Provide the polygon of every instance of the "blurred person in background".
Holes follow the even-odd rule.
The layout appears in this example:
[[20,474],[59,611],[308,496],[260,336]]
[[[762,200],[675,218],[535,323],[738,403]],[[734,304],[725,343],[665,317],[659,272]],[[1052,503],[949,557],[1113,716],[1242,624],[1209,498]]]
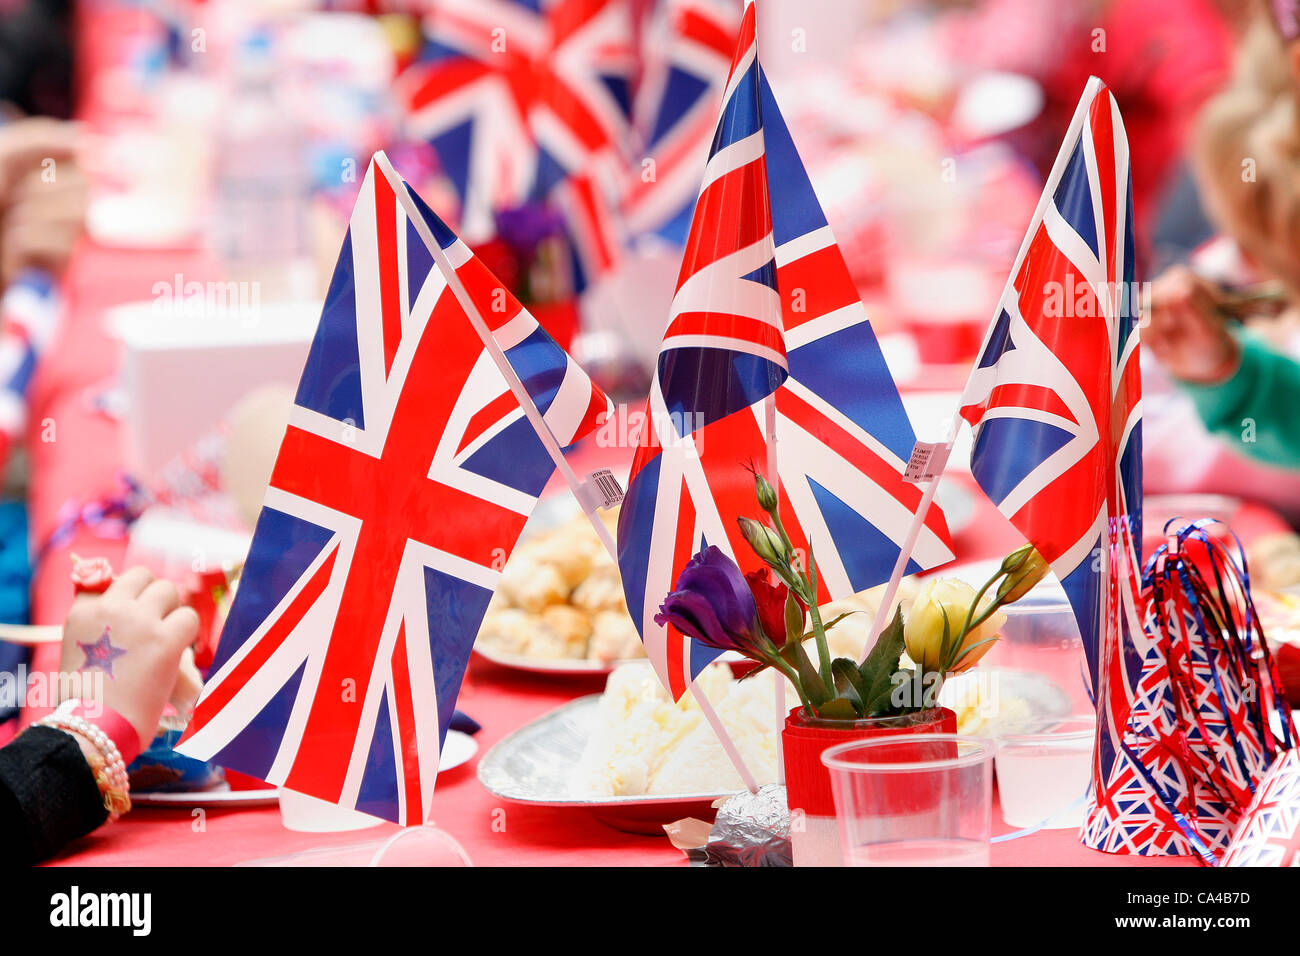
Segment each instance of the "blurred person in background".
[[84,225],[87,183],[75,160],[81,136],[78,127],[70,122],[45,118],[22,118],[0,126],[0,281],[5,287],[26,268],[40,269],[54,277],[61,274]]
[[68,122],[73,110],[72,0],[0,0],[0,280],[7,286],[16,274],[26,267],[41,268],[56,276],[61,272],[84,222],[86,183],[74,160],[80,137],[76,127]]
[[[78,127],[69,121],[73,108],[72,1],[68,0],[0,0],[0,403],[7,411],[0,425],[0,473],[7,472],[4,500],[0,500],[0,621],[25,624],[29,606],[29,548],[25,502],[25,472],[20,458],[14,468],[6,469],[10,444],[21,441],[27,390],[40,360],[40,346],[51,337],[39,333],[58,319],[56,284],[84,227],[88,185],[75,159],[82,139]],[[28,659],[28,649],[0,643],[0,672],[14,672]],[[17,296],[52,304],[52,309],[10,309],[4,295],[12,288]],[[0,724],[15,716],[16,710],[0,705]]]
[[1184,266],[1174,267],[1155,281],[1143,342],[1190,399],[1207,429],[1243,455],[1289,469],[1300,469],[1300,365],[1290,353],[1300,347],[1300,3],[1261,4],[1258,16],[1241,41],[1231,82],[1202,110],[1192,157],[1206,210],[1234,245],[1231,268],[1212,270],[1203,262],[1200,272],[1218,271],[1213,278]]
[[1044,177],[1049,171],[1089,76],[1102,78],[1122,106],[1130,149],[1139,261],[1148,259],[1159,206],[1180,177],[1179,164],[1189,130],[1202,104],[1222,84],[1228,72],[1235,37],[1242,31],[1243,8],[1252,0],[1080,0],[1049,4],[1036,0],[926,0],[944,11],[947,55],[955,62],[980,69],[1010,72],[1032,78],[1043,92],[1041,113],[1010,139]]

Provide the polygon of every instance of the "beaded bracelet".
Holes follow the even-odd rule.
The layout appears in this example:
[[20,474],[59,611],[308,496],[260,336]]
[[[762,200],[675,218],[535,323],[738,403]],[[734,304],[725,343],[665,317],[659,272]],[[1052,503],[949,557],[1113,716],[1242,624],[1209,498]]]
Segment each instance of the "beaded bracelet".
[[99,753],[87,758],[111,821],[130,809],[129,781],[120,751],[110,738],[100,728],[69,712],[68,704],[77,705],[80,701],[65,701],[59,708],[36,723],[81,736],[89,741]]
[[119,785],[119,789],[128,790],[129,782],[125,767],[126,763],[117,744],[102,728],[81,716],[77,711],[84,707],[85,701],[78,699],[70,699],[62,702],[56,710],[41,721],[66,730],[71,730],[89,740],[104,757],[106,764],[106,769],[114,783]]
[[89,755],[87,759],[109,816],[110,821],[114,821],[132,808],[129,793],[122,789],[115,787],[103,755],[97,752]]

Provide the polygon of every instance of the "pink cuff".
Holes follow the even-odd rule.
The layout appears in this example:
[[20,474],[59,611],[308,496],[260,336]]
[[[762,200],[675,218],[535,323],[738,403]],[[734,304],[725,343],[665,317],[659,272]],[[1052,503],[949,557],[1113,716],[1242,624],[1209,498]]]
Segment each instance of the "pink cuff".
[[130,723],[116,711],[101,703],[83,700],[78,701],[71,711],[71,715],[78,717],[96,726],[106,734],[117,747],[121,755],[124,766],[129,765],[140,754],[142,747],[137,733]]

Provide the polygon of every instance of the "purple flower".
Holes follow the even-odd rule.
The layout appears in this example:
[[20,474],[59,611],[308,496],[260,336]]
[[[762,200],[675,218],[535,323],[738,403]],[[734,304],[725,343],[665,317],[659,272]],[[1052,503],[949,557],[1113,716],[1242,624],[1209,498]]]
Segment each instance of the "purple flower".
[[538,202],[528,202],[518,206],[497,211],[495,215],[498,236],[504,241],[522,258],[528,259],[532,257],[541,243],[552,236],[563,235],[564,219],[556,209]]
[[710,546],[694,556],[678,577],[675,589],[667,595],[655,619],[656,624],[674,626],[684,634],[710,647],[721,650],[734,650],[761,660],[775,652],[770,643],[762,634],[756,603],[747,581],[736,564],[716,546]]

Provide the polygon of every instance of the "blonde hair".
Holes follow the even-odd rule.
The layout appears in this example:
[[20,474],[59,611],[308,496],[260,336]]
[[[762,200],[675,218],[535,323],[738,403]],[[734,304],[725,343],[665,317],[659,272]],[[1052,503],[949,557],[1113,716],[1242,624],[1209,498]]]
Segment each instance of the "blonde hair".
[[1257,17],[1239,43],[1232,76],[1226,87],[1205,105],[1199,119],[1194,152],[1195,169],[1210,216],[1248,252],[1295,288],[1300,289],[1300,85],[1281,37],[1265,17]]

